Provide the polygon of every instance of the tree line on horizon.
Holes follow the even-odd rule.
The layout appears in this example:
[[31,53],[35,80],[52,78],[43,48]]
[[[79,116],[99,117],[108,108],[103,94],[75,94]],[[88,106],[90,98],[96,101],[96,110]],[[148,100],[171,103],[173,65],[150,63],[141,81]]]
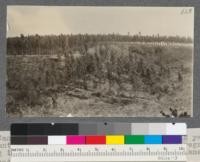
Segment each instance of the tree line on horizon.
[[10,55],[45,55],[62,54],[64,50],[65,51],[70,49],[70,50],[74,51],[76,50],[80,52],[81,48],[86,48],[83,46],[93,46],[96,44],[103,42],[133,42],[156,43],[163,43],[161,42],[170,43],[186,43],[188,44],[193,43],[193,39],[189,37],[171,36],[160,36],[159,34],[150,36],[138,34],[139,35],[133,35],[127,34],[129,35],[111,34],[80,34],[72,35],[74,34],[66,35],[62,34],[58,35],[51,35],[41,36],[37,34],[35,35],[30,35],[26,36],[22,34],[20,36],[7,38],[7,54]]

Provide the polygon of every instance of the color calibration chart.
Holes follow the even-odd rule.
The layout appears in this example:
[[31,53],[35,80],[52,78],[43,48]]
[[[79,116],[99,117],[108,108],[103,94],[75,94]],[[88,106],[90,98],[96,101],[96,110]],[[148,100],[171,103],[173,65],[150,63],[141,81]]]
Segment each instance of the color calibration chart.
[[80,123],[63,123],[23,124],[17,123],[19,124],[12,124],[11,129],[11,162],[61,162],[66,161],[70,162],[75,161],[118,161],[122,162],[129,161],[186,161],[186,147],[185,138],[187,134],[187,127],[185,123]]

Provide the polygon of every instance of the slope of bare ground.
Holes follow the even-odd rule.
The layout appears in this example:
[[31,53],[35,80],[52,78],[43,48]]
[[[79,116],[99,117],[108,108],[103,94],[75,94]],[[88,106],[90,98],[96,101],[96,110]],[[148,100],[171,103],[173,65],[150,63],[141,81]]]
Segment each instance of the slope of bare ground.
[[[119,44],[121,43],[112,43],[106,46],[108,49],[106,59],[101,61],[102,70],[99,75],[97,70],[93,73],[86,74],[76,76],[70,82],[63,80],[66,66],[66,59],[60,58],[60,62],[55,62],[61,67],[52,70],[53,75],[48,76],[48,80],[44,76],[46,71],[43,69],[48,69],[51,65],[48,60],[49,56],[8,56],[8,72],[7,105],[7,111],[10,116],[27,116],[60,117],[129,117],[157,117],[162,116],[160,112],[170,113],[169,108],[177,109],[179,113],[187,112],[188,115],[192,115],[192,47],[177,46],[157,47],[149,45],[131,45],[131,43]],[[95,55],[95,52],[99,50],[100,46],[88,48],[88,58]],[[77,60],[82,57],[80,52],[75,51],[73,57]],[[49,82],[55,80],[51,86],[43,86]],[[81,68],[82,64],[74,68],[74,71]],[[134,74],[130,73],[131,66]],[[133,62],[129,61],[133,56]],[[111,73],[108,77],[108,69]],[[116,76],[119,70],[121,73]],[[97,64],[93,63],[89,67]],[[117,71],[118,67],[122,68]],[[107,62],[108,58],[111,62]],[[63,61],[65,65],[63,69]],[[128,73],[125,69],[129,69]]]

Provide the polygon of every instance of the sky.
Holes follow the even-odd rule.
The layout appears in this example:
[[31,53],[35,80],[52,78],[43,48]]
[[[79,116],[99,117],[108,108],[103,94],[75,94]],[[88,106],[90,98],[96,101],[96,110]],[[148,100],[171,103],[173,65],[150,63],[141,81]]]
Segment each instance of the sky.
[[128,34],[128,33],[132,35],[140,33],[143,35],[158,35],[156,34],[171,36],[184,36],[193,38],[194,26],[194,8],[190,7],[114,7],[70,6],[8,6],[7,11],[7,22],[8,26],[7,37],[19,36],[20,34],[29,35],[33,35],[37,34],[42,35],[48,35],[55,34],[53,35],[64,34],[86,34],[84,33],[93,34],[110,34],[108,33]]

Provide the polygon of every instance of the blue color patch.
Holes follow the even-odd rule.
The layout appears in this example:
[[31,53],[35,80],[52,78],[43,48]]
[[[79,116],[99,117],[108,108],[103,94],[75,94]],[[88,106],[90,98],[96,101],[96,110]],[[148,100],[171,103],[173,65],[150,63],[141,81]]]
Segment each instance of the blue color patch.
[[144,143],[147,144],[162,144],[162,136],[160,135],[146,135],[144,138]]

